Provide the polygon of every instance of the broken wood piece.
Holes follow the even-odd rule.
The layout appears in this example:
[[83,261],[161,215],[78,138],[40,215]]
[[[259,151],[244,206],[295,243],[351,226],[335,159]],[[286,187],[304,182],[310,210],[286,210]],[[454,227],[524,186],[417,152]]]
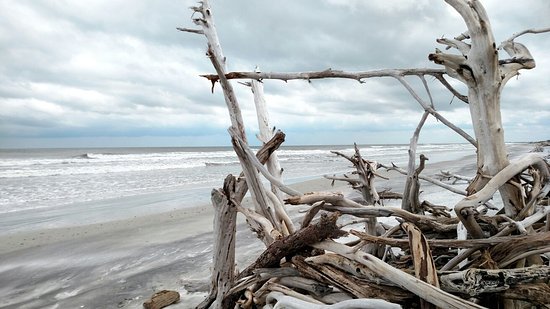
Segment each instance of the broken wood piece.
[[526,301],[531,303],[537,306],[536,308],[547,308],[550,303],[550,286],[546,283],[521,283],[523,284],[516,285],[508,289],[500,294],[506,299],[510,299]]
[[405,222],[401,224],[402,229],[408,234],[409,246],[413,257],[414,267],[416,277],[424,281],[437,287],[439,287],[437,272],[430,249],[430,247],[425,237],[417,227],[410,223]]
[[[292,262],[304,276],[312,276],[318,280],[334,286],[353,295],[358,298],[378,298],[397,303],[404,303],[412,298],[413,294],[407,292],[393,287],[379,285],[376,281],[381,282],[382,278],[375,281],[371,280],[362,280],[358,275],[361,270],[367,272],[362,265],[355,265],[355,269],[351,270],[338,267],[341,259],[349,260],[344,257],[333,254],[329,255],[325,254],[305,259],[301,256],[297,256],[292,259]],[[354,264],[351,260],[347,265]]]
[[384,286],[384,289],[387,289],[390,285],[392,289],[393,288],[398,287],[390,281],[384,278],[380,277],[363,265],[357,262],[340,255],[332,253],[324,253],[326,254],[306,258],[306,262],[311,262],[316,265],[323,264],[327,264],[344,271],[354,276],[363,281],[369,282],[375,285],[380,286]]
[[[436,287],[439,287],[439,283],[437,275],[437,270],[429,246],[425,237],[417,227],[410,223],[405,222],[401,224],[402,229],[408,234],[410,251],[413,258],[415,276],[421,280],[430,284]],[[420,305],[422,309],[435,309],[434,305],[422,299],[421,300]]]
[[157,292],[148,300],[143,303],[143,307],[146,309],[160,309],[166,307],[179,301],[180,300],[180,296],[179,292],[175,291],[167,290],[164,290]]
[[471,268],[463,271],[446,274],[441,274],[440,279],[441,287],[446,291],[453,293],[459,293],[474,296],[484,293],[502,292],[508,289],[512,286],[527,283],[531,283],[539,281],[546,282],[550,281],[550,266],[545,266],[541,265],[524,268],[506,269],[481,269]]
[[[261,163],[265,164],[273,152],[278,149],[285,140],[285,134],[281,131],[277,131],[274,136],[257,151],[256,156]],[[238,181],[236,188],[236,193],[235,198],[237,202],[241,202],[246,194],[248,190],[248,186],[246,182],[242,178],[244,177],[244,173],[241,173],[240,177],[240,181]]]
[[449,171],[447,171],[441,170],[439,174],[435,175],[441,180],[446,180],[451,181],[452,179],[452,184],[456,184],[457,182],[461,180],[467,183],[470,183],[472,180],[472,178],[456,174],[452,173]]
[[340,214],[338,213],[333,213],[329,215],[323,214],[317,223],[309,225],[293,234],[273,242],[254,262],[239,274],[238,279],[250,275],[254,269],[278,266],[282,258],[291,256],[311,245],[330,237],[338,238],[346,233],[338,229],[336,222]]
[[230,289],[234,282],[235,264],[235,249],[236,219],[237,211],[231,197],[234,193],[235,185],[235,179],[232,175],[228,175],[225,179],[223,189],[216,189],[212,190],[211,197],[215,213],[214,220],[214,225],[213,268],[211,276],[211,283],[209,295],[196,308],[198,309],[209,308],[214,301],[216,301],[215,308],[222,308],[221,300]]
[[[405,187],[403,191],[403,197],[401,203],[401,208],[408,211],[412,211],[411,198],[411,188],[413,184],[414,180],[414,173],[416,162],[416,152],[419,135],[422,127],[430,114],[426,111],[425,111],[422,116],[411,138],[408,153],[409,155],[407,177],[405,183]],[[416,181],[419,187],[418,178],[418,174]]]
[[420,205],[421,209],[434,215],[435,216],[441,216],[449,218],[451,217],[449,210],[446,206],[440,205],[436,205],[426,200],[424,200]]

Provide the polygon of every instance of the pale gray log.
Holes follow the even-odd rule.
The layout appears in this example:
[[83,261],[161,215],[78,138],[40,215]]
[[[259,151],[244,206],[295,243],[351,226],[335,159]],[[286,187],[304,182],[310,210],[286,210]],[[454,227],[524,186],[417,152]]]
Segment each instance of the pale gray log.
[[347,300],[331,305],[322,305],[309,302],[278,292],[270,292],[267,297],[267,302],[277,304],[272,308],[289,309],[397,309],[402,308],[400,305],[377,299],[357,299]]
[[440,289],[422,281],[410,275],[387,264],[375,257],[366,253],[353,251],[351,247],[332,241],[324,241],[313,246],[320,249],[331,251],[356,261],[366,266],[372,271],[378,275],[387,279],[433,304],[441,308],[458,309],[482,309],[483,307],[448,293]]

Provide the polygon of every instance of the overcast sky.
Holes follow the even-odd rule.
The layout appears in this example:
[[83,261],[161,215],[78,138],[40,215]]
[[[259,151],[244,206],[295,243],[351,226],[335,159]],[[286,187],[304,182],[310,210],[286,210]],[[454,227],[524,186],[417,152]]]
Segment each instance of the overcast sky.
[[[0,5],[0,147],[193,146],[229,145],[227,129],[230,123],[219,84],[211,95],[209,82],[198,75],[214,71],[205,53],[206,40],[202,36],[176,31],[175,27],[192,27],[190,6],[196,1],[91,0],[87,1],[1,0]],[[390,68],[438,67],[426,58],[437,47],[436,38],[455,36],[467,29],[459,16],[441,0],[352,0],[250,1],[212,1],[213,12],[229,70],[250,71],[257,65],[263,71],[297,71],[334,69],[355,71]],[[368,80],[364,85],[352,80],[294,81],[265,81],[264,86],[272,124],[287,133],[287,144],[352,144],[407,143],[423,112],[421,108],[397,81],[385,78]],[[529,34],[516,39],[529,48],[538,65],[510,81],[502,94],[502,112],[506,141],[528,141],[550,139],[550,33],[535,35]],[[550,0],[528,0],[516,2],[483,1],[489,14],[497,43],[524,29],[550,27]],[[430,78],[428,82],[434,95],[436,108],[450,120],[472,134],[467,105],[454,98]],[[421,142],[464,142],[457,134],[431,119],[421,133]],[[234,83],[251,141],[257,129],[251,91],[244,86]],[[411,77],[411,81],[424,96],[418,81]],[[464,88],[456,81],[457,88],[464,92]]]

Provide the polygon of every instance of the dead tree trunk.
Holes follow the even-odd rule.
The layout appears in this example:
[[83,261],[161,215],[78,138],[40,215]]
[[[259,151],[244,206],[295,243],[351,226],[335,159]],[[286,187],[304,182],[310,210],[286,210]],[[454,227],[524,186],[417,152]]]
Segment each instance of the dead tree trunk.
[[223,189],[214,189],[212,192],[212,203],[215,209],[214,226],[214,234],[213,265],[211,279],[211,290],[208,297],[196,308],[209,308],[211,304],[215,301],[213,308],[222,308],[222,300],[233,284],[235,272],[235,246],[236,216],[237,212],[236,205],[232,203],[235,187],[235,179],[231,174],[225,178]]
[[[448,74],[460,80],[468,86],[468,103],[478,147],[477,152],[478,175],[468,189],[470,194],[477,192],[487,183],[490,177],[495,175],[509,164],[505,142],[500,110],[500,98],[501,92],[507,81],[521,69],[532,69],[535,65],[534,61],[526,48],[522,44],[510,42],[504,46],[516,44],[520,51],[513,48],[505,49],[514,60],[499,62],[497,46],[495,42],[489,20],[484,8],[479,1],[453,0],[445,0],[462,16],[469,30],[454,39],[440,39],[438,42],[459,50],[463,55],[448,54],[437,51],[428,58],[436,63],[444,65]],[[524,206],[520,191],[517,186],[506,184],[500,190],[506,214],[513,219]],[[470,38],[470,43],[463,42]]]

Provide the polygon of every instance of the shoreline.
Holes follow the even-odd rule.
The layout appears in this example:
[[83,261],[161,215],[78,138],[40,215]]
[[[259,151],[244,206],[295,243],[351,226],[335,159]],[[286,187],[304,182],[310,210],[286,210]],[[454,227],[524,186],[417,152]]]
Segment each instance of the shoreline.
[[[39,247],[66,241],[84,240],[115,233],[129,233],[130,231],[134,234],[134,238],[138,236],[150,238],[150,236],[160,234],[163,238],[158,237],[155,241],[159,243],[172,241],[185,234],[187,238],[197,234],[211,232],[213,228],[212,223],[214,211],[210,202],[198,202],[194,205],[160,212],[146,213],[140,213],[129,218],[102,221],[95,223],[74,224],[58,227],[40,227],[35,229],[19,231],[15,230],[0,234],[0,255],[35,247]],[[343,191],[348,192],[352,190],[343,182],[337,182],[333,188],[330,181],[321,176],[288,185],[303,193],[319,191]],[[437,170],[440,166],[444,166],[451,162],[473,161],[474,155],[468,155],[457,160],[443,161],[428,165],[428,170]],[[377,183],[377,189],[384,189],[389,183],[400,184],[400,181],[394,178],[390,181],[379,179]],[[124,203],[124,198],[117,198],[106,204]],[[164,225],[164,231],[159,234],[158,225]],[[193,232],[189,234],[181,231],[182,227]],[[251,203],[248,194],[243,203]],[[120,209],[113,209],[114,212],[120,212]],[[174,196],[173,191],[166,194]],[[392,187],[392,191],[400,189]],[[163,196],[163,192],[155,195]],[[399,177],[396,172],[395,177]]]
[[[213,238],[213,208],[209,202],[199,205],[119,220],[57,228],[43,228],[30,231],[21,231],[0,236],[0,294],[6,296],[5,308],[137,308],[155,291],[169,289],[179,291],[183,298],[174,308],[192,308],[202,300],[208,288]],[[242,216],[238,216],[237,237],[237,263],[240,269],[254,259],[264,248],[263,244],[251,233]],[[475,154],[428,164],[423,174],[432,175],[443,169],[467,176],[475,174]],[[319,177],[289,185],[301,192],[328,191],[348,193],[352,190],[343,182],[337,182],[333,188],[330,180]],[[423,181],[421,199],[444,200],[449,208],[457,200],[463,197],[445,191]],[[391,180],[378,179],[375,184],[378,190],[389,188],[399,193],[404,183],[404,176],[390,171]],[[288,208],[294,219],[303,207],[293,207]],[[514,155],[527,152],[526,148],[522,147],[509,151]],[[250,198],[246,197],[242,204],[250,205]]]
[[[0,236],[0,293],[6,297],[2,308],[136,308],[155,291],[166,289],[178,290],[184,298],[175,308],[188,308],[190,297],[200,302],[209,281],[213,231],[213,208],[209,203],[193,207],[126,219],[85,225],[20,232]],[[237,245],[241,249],[237,254],[237,262],[241,265],[247,264],[264,247],[244,222],[243,216],[238,216]],[[326,190],[348,190],[345,186],[332,188],[329,180],[321,178],[290,185],[302,192]],[[250,205],[250,198],[246,197],[242,204]],[[300,208],[291,208],[291,212],[296,213]]]
[[[156,213],[135,215],[129,218],[105,221],[94,223],[48,228],[42,228],[20,231],[16,230],[6,233],[0,234],[0,255],[6,254],[35,247],[39,247],[57,243],[78,240],[82,241],[92,238],[115,233],[119,234],[130,233],[134,234],[132,238],[141,237],[151,238],[157,234],[156,243],[170,242],[182,237],[191,237],[198,234],[212,232],[213,228],[212,224],[214,209],[210,203],[200,203],[196,205]],[[322,191],[331,189],[329,180],[319,177],[289,185],[300,191]],[[247,196],[242,204],[251,204],[250,197]],[[335,189],[348,189],[344,186],[336,186]],[[163,231],[159,231],[159,225],[163,225]],[[188,232],[183,232],[183,227]]]

